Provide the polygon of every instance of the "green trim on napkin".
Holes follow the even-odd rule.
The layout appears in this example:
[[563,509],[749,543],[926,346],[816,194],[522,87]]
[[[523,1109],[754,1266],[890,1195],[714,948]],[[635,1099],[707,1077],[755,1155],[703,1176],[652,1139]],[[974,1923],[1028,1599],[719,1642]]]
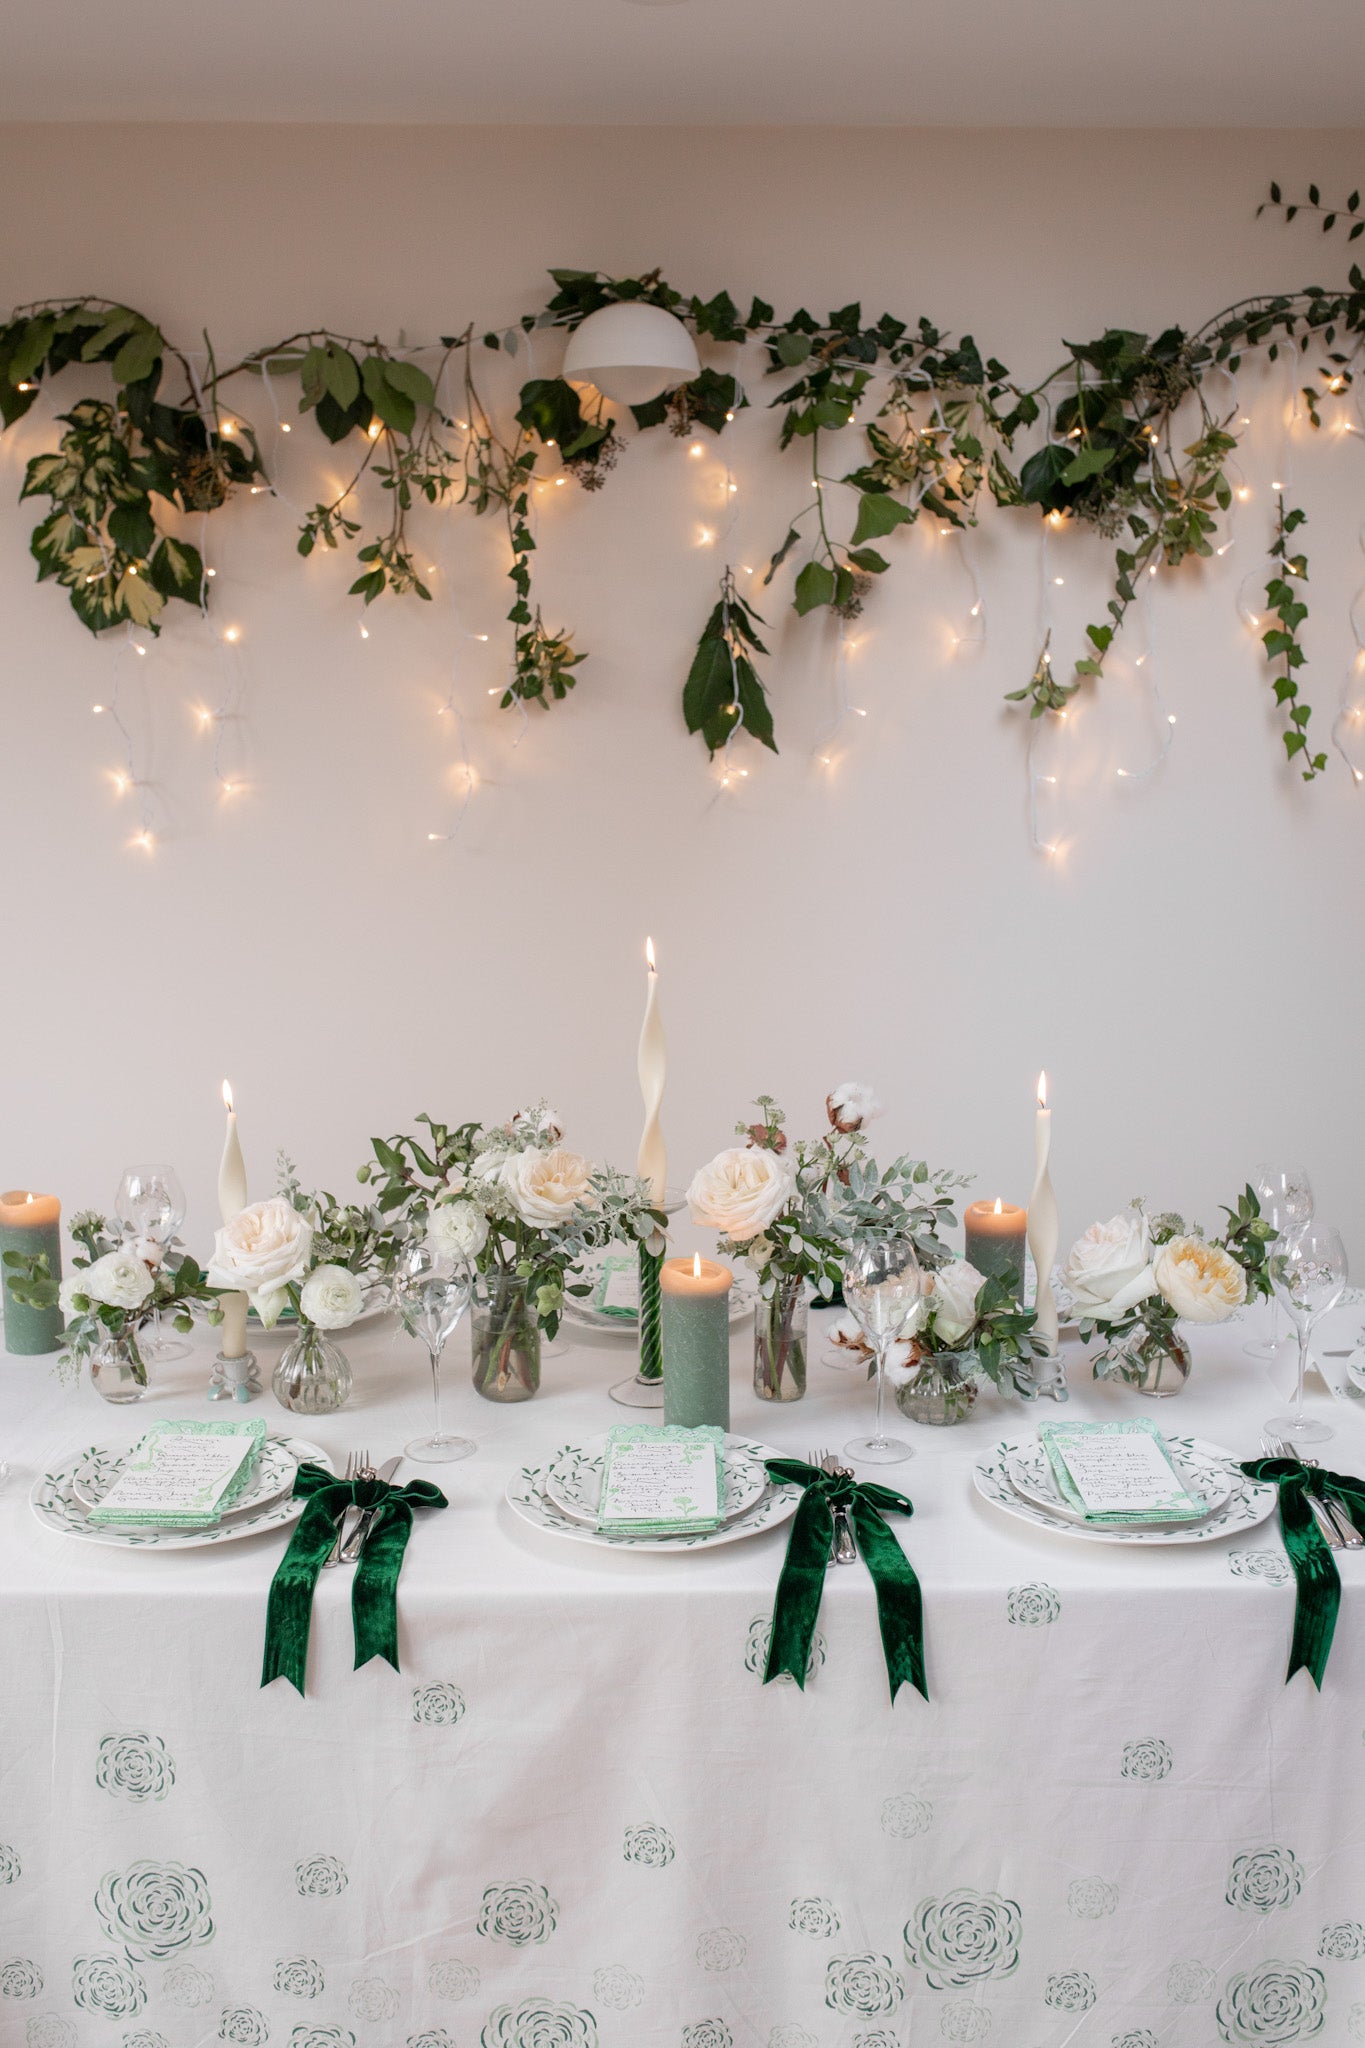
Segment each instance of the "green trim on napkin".
[[[1060,1493],[1067,1504],[1083,1515],[1088,1522],[1100,1525],[1125,1525],[1200,1519],[1207,1511],[1205,1504],[1186,1484],[1175,1465],[1163,1434],[1149,1418],[1133,1418],[1115,1422],[1042,1422],[1038,1431]],[[1066,1442],[1081,1436],[1115,1436],[1136,1434],[1152,1437],[1171,1476],[1171,1491],[1143,1508],[1089,1511],[1066,1465]]]
[[[685,1427],[677,1425],[617,1425],[610,1430],[603,1460],[602,1490],[598,1508],[597,1527],[600,1532],[648,1536],[687,1533],[709,1533],[721,1526],[721,1507],[723,1503],[725,1432],[714,1426]],[[698,1455],[709,1447],[715,1461],[715,1488],[717,1508],[714,1515],[683,1515],[667,1518],[628,1520],[617,1517],[606,1519],[605,1512],[612,1490],[612,1462],[614,1451],[640,1442],[653,1443],[671,1442],[688,1446]]]
[[137,1526],[196,1529],[213,1527],[242,1494],[254,1476],[267,1430],[264,1418],[241,1418],[219,1421],[193,1420],[163,1420],[154,1424],[125,1460],[119,1478],[130,1472],[151,1472],[155,1467],[160,1443],[171,1435],[234,1436],[246,1440],[246,1447],[238,1465],[227,1473],[215,1473],[183,1506],[173,1509],[123,1507],[106,1508],[103,1500],[90,1510],[88,1520],[98,1525]]

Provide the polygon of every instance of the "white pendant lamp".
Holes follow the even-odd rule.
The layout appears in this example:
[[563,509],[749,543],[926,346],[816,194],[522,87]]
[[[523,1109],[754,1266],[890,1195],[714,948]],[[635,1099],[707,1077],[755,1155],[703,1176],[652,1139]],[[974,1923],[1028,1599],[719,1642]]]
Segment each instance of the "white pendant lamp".
[[625,404],[642,405],[667,390],[698,376],[700,364],[693,338],[680,319],[659,307],[630,300],[606,305],[583,320],[570,337],[563,364],[564,378],[594,385],[606,398]]

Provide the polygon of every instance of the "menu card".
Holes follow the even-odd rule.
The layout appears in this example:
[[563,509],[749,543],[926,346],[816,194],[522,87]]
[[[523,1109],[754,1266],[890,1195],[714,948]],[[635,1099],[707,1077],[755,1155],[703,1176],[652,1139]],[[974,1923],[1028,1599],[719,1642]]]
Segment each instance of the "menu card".
[[719,1526],[725,1433],[715,1427],[641,1426],[618,1426],[609,1433],[596,1526],[603,1532],[646,1534],[712,1530]]
[[1186,1484],[1172,1460],[1165,1441],[1156,1425],[1145,1417],[1110,1423],[1042,1423],[1039,1432],[1062,1497],[1091,1521],[1119,1523],[1184,1520],[1200,1517],[1206,1512],[1204,1502]]
[[89,1516],[91,1523],[200,1528],[214,1524],[251,1479],[266,1434],[263,1419],[226,1421],[159,1421],[125,1459],[121,1472]]
[[632,1321],[638,1320],[638,1266],[635,1260],[610,1257],[603,1264],[601,1275],[592,1298],[597,1310],[606,1315]]

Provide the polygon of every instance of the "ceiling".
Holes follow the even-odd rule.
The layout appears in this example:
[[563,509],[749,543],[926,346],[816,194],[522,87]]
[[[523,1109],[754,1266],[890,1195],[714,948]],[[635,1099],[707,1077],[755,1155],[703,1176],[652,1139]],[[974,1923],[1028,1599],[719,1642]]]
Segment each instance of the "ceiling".
[[118,0],[45,0],[33,7],[10,0],[0,67],[0,120],[584,124],[1158,127],[1359,127],[1365,71],[1365,6],[1355,0],[1073,0],[379,0]]

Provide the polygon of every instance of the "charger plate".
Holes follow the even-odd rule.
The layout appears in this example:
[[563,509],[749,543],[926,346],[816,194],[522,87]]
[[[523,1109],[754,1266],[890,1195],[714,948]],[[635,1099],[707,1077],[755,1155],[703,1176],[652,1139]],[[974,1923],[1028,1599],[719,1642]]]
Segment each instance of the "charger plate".
[[1001,1442],[973,1468],[973,1483],[978,1494],[1007,1515],[1065,1538],[1099,1543],[1154,1546],[1213,1542],[1259,1525],[1275,1510],[1277,1488],[1247,1479],[1226,1449],[1192,1437],[1169,1435],[1165,1438],[1173,1453],[1187,1466],[1217,1463],[1220,1478],[1228,1481],[1231,1489],[1224,1503],[1199,1522],[1150,1526],[1085,1524],[1067,1521],[1043,1505],[1018,1493],[1011,1477],[1011,1465],[1022,1459],[1025,1469],[1032,1469],[1030,1455],[1041,1457],[1041,1447],[1032,1439]]
[[[546,1493],[547,1480],[557,1466],[562,1474],[565,1457],[582,1456],[584,1446],[565,1446],[541,1465],[524,1467],[509,1480],[505,1497],[513,1512],[523,1521],[544,1532],[609,1549],[668,1553],[727,1545],[784,1524],[794,1515],[803,1495],[798,1487],[768,1485],[749,1509],[714,1531],[668,1537],[603,1534],[590,1524],[573,1519]],[[727,1452],[759,1466],[765,1459],[784,1455],[772,1446],[727,1434]]]
[[[96,1446],[77,1451],[38,1477],[29,1494],[30,1507],[40,1523],[55,1532],[89,1543],[122,1549],[183,1549],[215,1546],[291,1525],[302,1514],[305,1503],[287,1491],[204,1530],[107,1527],[90,1523],[88,1505],[75,1489],[78,1474],[84,1491],[98,1487],[101,1493],[111,1484],[130,1446]],[[267,1440],[282,1447],[295,1464],[308,1460],[334,1471],[331,1455],[308,1440],[285,1437]]]

